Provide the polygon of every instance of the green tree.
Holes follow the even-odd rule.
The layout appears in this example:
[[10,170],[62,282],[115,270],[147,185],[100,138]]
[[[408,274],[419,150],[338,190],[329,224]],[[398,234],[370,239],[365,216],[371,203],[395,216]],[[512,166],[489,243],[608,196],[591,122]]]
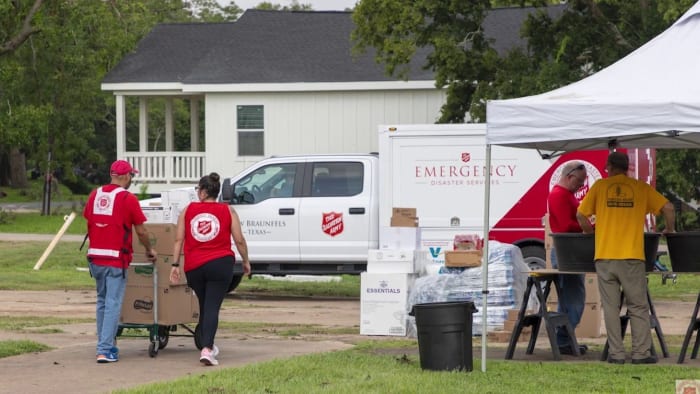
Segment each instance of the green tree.
[[293,0],[289,6],[283,6],[279,4],[270,2],[262,2],[257,5],[254,9],[265,10],[288,11],[309,11],[313,10],[311,4],[302,4],[297,0]]

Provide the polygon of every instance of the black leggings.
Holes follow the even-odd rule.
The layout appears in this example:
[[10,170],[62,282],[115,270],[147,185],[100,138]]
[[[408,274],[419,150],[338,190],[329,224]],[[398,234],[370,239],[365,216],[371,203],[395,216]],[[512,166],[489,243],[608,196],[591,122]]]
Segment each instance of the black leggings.
[[201,334],[200,341],[202,347],[213,348],[215,335],[218,327],[219,313],[223,301],[233,277],[234,256],[227,256],[212,260],[193,270],[186,272],[188,286],[192,288],[197,296],[200,310],[199,319],[199,325]]

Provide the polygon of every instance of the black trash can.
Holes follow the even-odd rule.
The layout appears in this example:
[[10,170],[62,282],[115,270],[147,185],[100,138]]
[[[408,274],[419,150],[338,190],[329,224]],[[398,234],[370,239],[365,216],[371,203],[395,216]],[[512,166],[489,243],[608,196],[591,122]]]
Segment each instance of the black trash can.
[[477,311],[473,302],[466,301],[415,304],[412,308],[410,315],[415,315],[421,368],[425,370],[450,370],[473,371],[472,342],[472,331],[473,313]]

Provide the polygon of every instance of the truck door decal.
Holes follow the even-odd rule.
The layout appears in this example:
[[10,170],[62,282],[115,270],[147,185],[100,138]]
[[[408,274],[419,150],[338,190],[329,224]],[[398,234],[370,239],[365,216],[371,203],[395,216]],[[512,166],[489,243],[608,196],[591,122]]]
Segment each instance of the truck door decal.
[[344,228],[343,215],[341,212],[331,212],[325,213],[325,211],[322,215],[322,231],[327,234],[333,237],[343,232]]

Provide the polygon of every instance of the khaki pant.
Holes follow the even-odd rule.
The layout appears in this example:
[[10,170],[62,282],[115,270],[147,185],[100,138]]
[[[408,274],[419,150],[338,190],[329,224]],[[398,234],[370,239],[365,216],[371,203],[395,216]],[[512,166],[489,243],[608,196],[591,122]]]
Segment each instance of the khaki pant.
[[625,359],[625,351],[621,332],[620,311],[621,293],[623,292],[630,319],[632,342],[632,359],[643,359],[649,357],[652,344],[652,339],[650,331],[650,321],[649,306],[647,298],[647,282],[644,261],[631,259],[629,260],[597,260],[595,266],[599,281],[599,290],[601,298],[609,347],[609,357],[616,360]]

